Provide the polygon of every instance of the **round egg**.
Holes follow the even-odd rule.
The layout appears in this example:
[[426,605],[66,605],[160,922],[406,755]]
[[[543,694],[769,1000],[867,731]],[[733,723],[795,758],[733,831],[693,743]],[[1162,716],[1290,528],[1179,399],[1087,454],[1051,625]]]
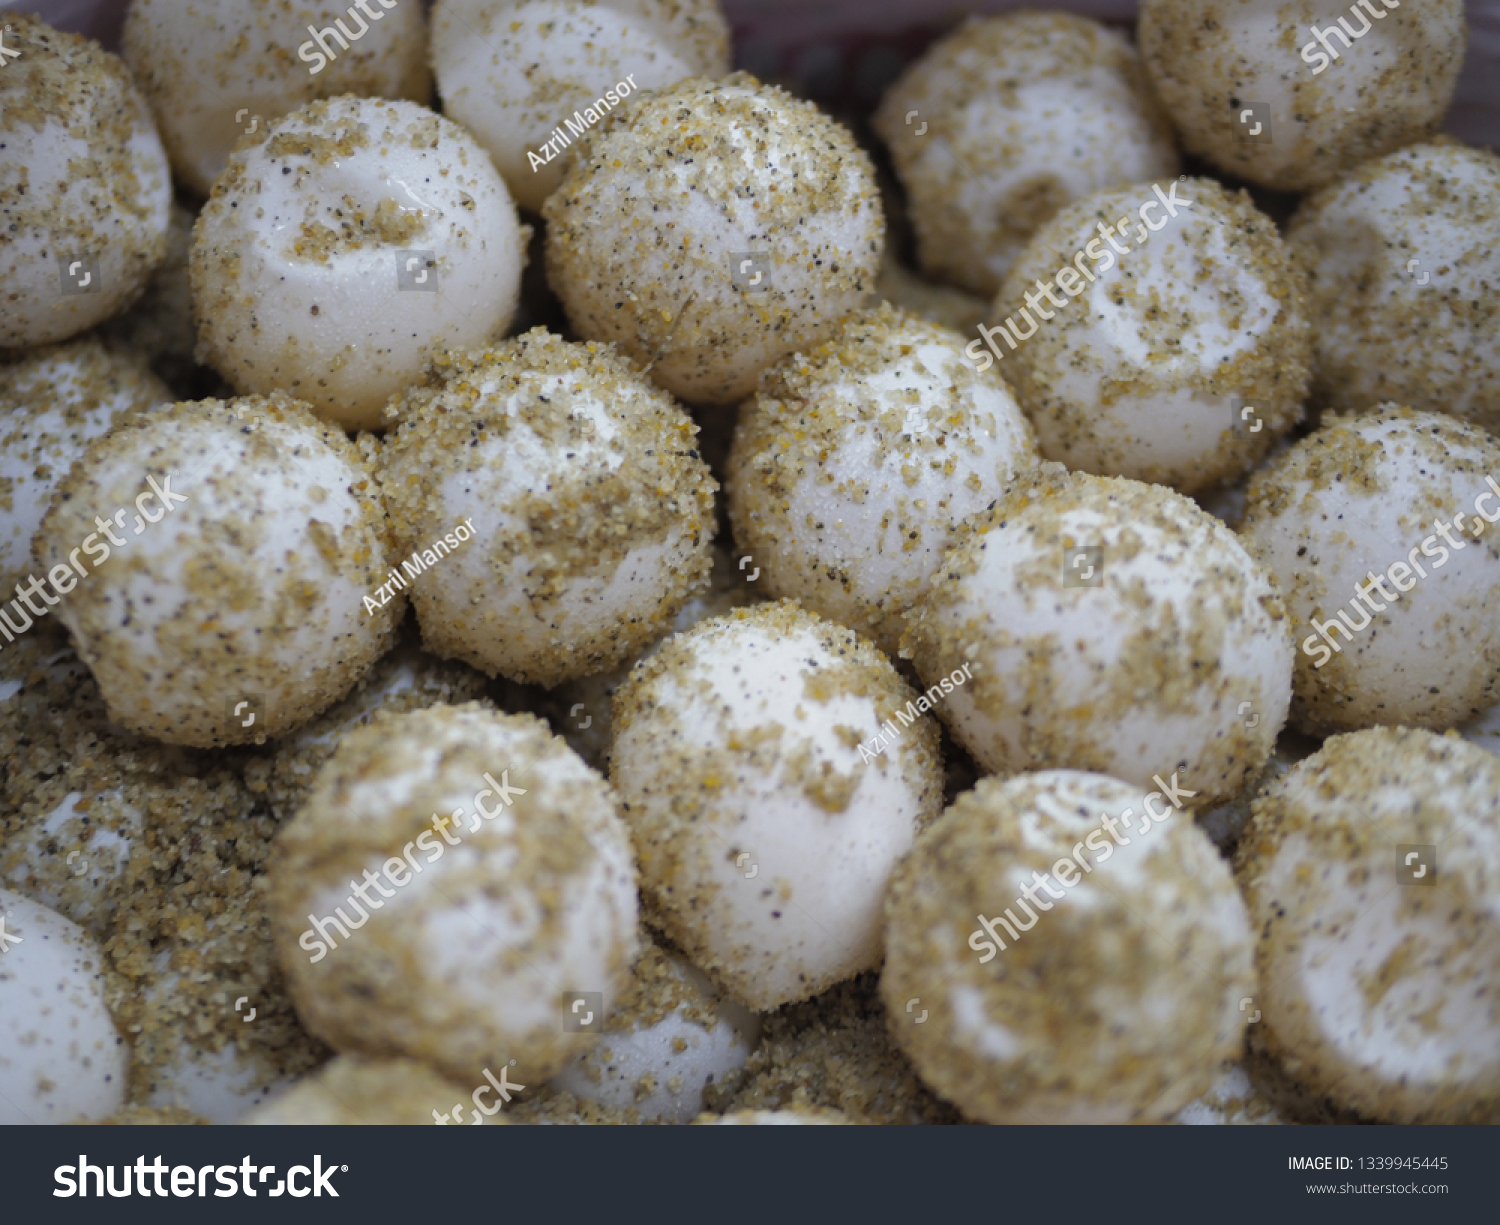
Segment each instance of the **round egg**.
[[344,96],[307,105],[265,125],[235,149],[197,223],[189,265],[200,358],[242,393],[288,392],[311,404],[320,415],[349,429],[379,427],[386,399],[420,377],[427,360],[440,349],[473,347],[501,337],[515,315],[529,229],[519,225],[514,204],[485,152],[464,128],[413,103]]
[[10,40],[0,79],[0,209],[6,221],[0,252],[0,350],[61,341],[121,311],[139,295],[165,254],[171,186],[166,156],[145,102],[124,63],[91,40],[55,30],[34,16],[8,12],[4,36]]
[[933,823],[898,869],[886,902],[886,961],[880,985],[894,1035],[928,1085],[976,1121],[992,1123],[1090,1123],[1163,1122],[1208,1089],[1224,1060],[1239,1051],[1246,1019],[1237,1002],[1254,993],[1253,935],[1229,868],[1191,820],[1169,810],[1131,820],[1143,800],[1140,788],[1099,774],[1061,770],[979,782]]
[[637,668],[615,695],[609,769],[634,840],[648,916],[729,994],[759,1012],[810,996],[880,962],[880,902],[893,866],[941,804],[942,770],[935,724],[924,714],[935,697],[912,692],[883,655],[851,631],[784,602],[760,605],[707,621],[671,639]]
[[1304,275],[1269,217],[1257,211],[1245,193],[1233,195],[1209,179],[1152,182],[1092,196],[1070,205],[1038,230],[1013,266],[992,308],[992,323],[967,350],[983,372],[995,361],[1035,426],[1043,454],[1074,469],[1172,486],[1188,494],[1220,484],[1250,470],[1299,419],[1311,374],[1311,328]]
[[191,191],[206,197],[240,136],[263,130],[269,123],[306,102],[342,94],[427,101],[431,84],[425,57],[427,31],[424,7],[417,3],[365,3],[362,7],[336,0],[131,0],[123,32],[123,53],[151,106],[175,175]]
[[905,646],[925,682],[967,667],[973,675],[938,707],[957,739],[989,773],[1066,768],[1095,770],[1141,786],[1153,785],[1200,808],[1235,795],[1267,762],[1291,701],[1292,646],[1286,620],[1269,578],[1229,529],[1171,490],[1124,480],[1063,473],[1051,464],[970,522],[970,532],[947,556],[929,593],[912,609]]
[[1500,531],[1490,527],[1500,515],[1500,439],[1448,416],[1385,405],[1359,417],[1326,417],[1322,426],[1253,477],[1240,533],[1247,547],[1272,575],[1285,603],[1296,643],[1292,720],[1300,729],[1319,736],[1383,723],[1446,730],[1500,701]]
[[1500,1102],[1500,761],[1460,738],[1404,728],[1375,728],[1330,738],[1319,752],[1294,768],[1256,801],[1254,822],[1240,846],[1236,864],[1256,932],[1261,1038],[1295,1080],[1374,1120],[1398,1123],[1466,1123],[1492,1120]]
[[65,1124],[102,1119],[123,1105],[129,1052],[114,1026],[104,1000],[104,958],[98,946],[82,929],[52,910],[14,892],[0,889],[0,1124]]
[[[418,1061],[404,1058],[372,1058],[357,1054],[340,1054],[281,1094],[250,1113],[241,1122],[254,1125],[433,1125],[441,1112],[451,1113],[453,1100],[471,1096],[462,1087]],[[463,1120],[470,1124],[503,1123],[503,1116],[488,1118],[479,1110]],[[493,1101],[482,1105],[501,1105]]]
[[811,610],[867,635],[888,654],[896,654],[907,610],[925,591],[964,518],[984,508],[1004,485],[1038,458],[1031,428],[1001,379],[978,375],[963,358],[961,340],[946,330],[884,307],[850,316],[824,345],[786,358],[764,374],[755,397],[743,405],[727,467],[728,502],[736,543],[764,572],[759,580],[769,595],[796,598]]
[[605,1022],[596,1043],[548,1083],[553,1088],[612,1107],[637,1110],[644,1118],[673,1123],[690,1123],[704,1108],[704,1091],[742,1068],[758,1040],[760,1023],[743,1005],[716,992],[709,980],[686,959],[648,940],[634,971],[634,983]]
[[1388,400],[1426,411],[1445,412],[1500,433],[1500,301],[1493,288],[1500,280],[1500,156],[1447,141],[1413,146],[1366,163],[1305,200],[1288,226],[1287,240],[1309,273],[1311,314],[1320,321],[1314,337],[1314,391],[1318,399],[1343,412],[1361,411]]
[[379,717],[347,735],[322,771],[305,806],[279,834],[268,878],[279,959],[305,1026],[338,1050],[417,1057],[465,1085],[515,1060],[514,1082],[540,1084],[598,1037],[580,1026],[586,1011],[605,1016],[625,985],[636,949],[637,897],[629,840],[604,781],[532,716],[505,716],[468,704]]
[[1375,0],[1349,5],[1323,5],[1314,0],[1142,0],[1137,35],[1145,67],[1186,148],[1231,176],[1281,191],[1302,191],[1325,183],[1355,165],[1434,132],[1453,96],[1466,44],[1463,0],[1425,0],[1421,3]]
[[696,428],[681,407],[602,345],[573,343],[538,329],[494,348],[437,358],[424,382],[393,401],[389,417],[400,425],[381,453],[379,477],[404,574],[428,650],[519,681],[549,685],[621,664],[664,631],[688,597],[704,586],[710,564],[714,483],[696,449]]
[[[38,349],[0,367],[0,592],[7,592],[32,571],[31,544],[55,490],[92,442],[136,413],[170,403],[174,398],[168,387],[136,361],[88,336],[65,344]],[[20,611],[0,608],[0,622],[9,641]]]
[[342,697],[392,642],[404,598],[370,611],[361,603],[385,581],[385,530],[373,480],[346,436],[316,419],[304,404],[279,396],[183,403],[130,421],[93,445],[60,487],[33,545],[38,568],[65,598],[57,610],[101,688],[114,722],[169,743],[202,747],[264,740],[294,729]]
[[873,289],[884,239],[884,219],[871,162],[847,130],[810,104],[738,72],[718,82],[690,79],[644,97],[595,127],[561,185],[545,202],[547,273],[574,329],[585,338],[613,341],[661,385],[690,402],[728,406],[752,392],[760,371],[788,353],[816,344]]
[[1096,192],[1178,172],[1172,128],[1148,85],[1135,49],[1124,34],[1072,13],[1025,11],[990,17],[973,17],[931,47],[890,87],[873,118],[875,130],[888,147],[910,202],[919,262],[928,275],[992,296],[1033,232],[1063,206]]
[[636,0],[596,3],[576,0],[442,0],[434,7],[431,56],[446,115],[467,127],[487,150],[519,205],[535,212],[560,182],[587,130],[638,91],[660,88],[690,77],[718,77],[729,71],[729,30],[716,0]]

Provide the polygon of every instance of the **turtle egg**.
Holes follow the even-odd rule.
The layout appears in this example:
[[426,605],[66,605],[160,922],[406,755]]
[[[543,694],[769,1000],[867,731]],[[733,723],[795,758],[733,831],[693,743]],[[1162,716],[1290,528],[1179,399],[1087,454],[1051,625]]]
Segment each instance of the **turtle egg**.
[[63,1124],[101,1119],[124,1104],[128,1050],[116,1031],[104,998],[104,956],[91,937],[58,913],[13,892],[0,889],[0,1124]]
[[344,96],[307,105],[271,122],[237,147],[198,220],[189,264],[201,361],[217,369],[240,393],[290,392],[345,428],[377,428],[387,398],[418,378],[429,358],[440,349],[473,347],[501,337],[515,315],[529,229],[520,225],[508,191],[483,149],[464,128],[413,103]]

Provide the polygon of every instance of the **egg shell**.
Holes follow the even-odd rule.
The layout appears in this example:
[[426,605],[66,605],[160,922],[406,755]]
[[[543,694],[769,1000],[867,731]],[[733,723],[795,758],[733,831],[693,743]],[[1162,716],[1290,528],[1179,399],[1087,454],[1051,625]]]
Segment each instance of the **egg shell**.
[[1172,128],[1146,81],[1138,56],[1126,35],[1071,12],[1029,12],[972,18],[933,45],[889,88],[871,122],[889,149],[910,201],[919,262],[928,274],[987,296],[993,295],[1032,233],[1065,205],[1098,191],[1178,172]]
[[[607,1014],[625,983],[635,951],[636,891],[629,841],[605,782],[532,716],[500,715],[471,704],[380,716],[347,736],[319,776],[308,802],[278,837],[268,874],[276,947],[304,1025],[338,1050],[419,1058],[464,1084],[513,1059],[519,1084],[540,1083],[596,1038],[568,1024],[573,992],[597,993]],[[354,897],[362,868],[375,880],[394,861],[395,869],[366,906]]]
[[35,349],[14,361],[0,365],[0,535],[0,589],[7,592],[19,581],[23,581],[32,570],[31,544],[56,488],[92,442],[136,413],[171,403],[174,398],[168,387],[136,361],[90,336],[62,344]]
[[1454,1123],[1492,1120],[1500,1100],[1500,761],[1456,736],[1403,728],[1375,728],[1329,738],[1318,753],[1293,768],[1258,800],[1235,862],[1258,940],[1260,1037],[1294,1079],[1373,1120],[1404,1123]]
[[870,160],[847,130],[813,106],[741,72],[716,82],[693,78],[632,101],[593,128],[561,185],[545,202],[547,276],[579,336],[615,342],[662,386],[692,403],[729,406],[752,391],[760,371],[788,353],[825,339],[838,319],[859,306],[874,284],[884,238],[884,220]]
[[[893,1035],[928,1084],[972,1119],[993,1123],[1087,1123],[1164,1122],[1210,1087],[1222,1061],[1239,1051],[1245,1020],[1237,1001],[1254,993],[1251,927],[1228,867],[1193,823],[1169,808],[1165,822],[1131,821],[1144,799],[1139,788],[1107,776],[1067,770],[983,780],[928,827],[898,870],[886,902],[887,954],[881,985]],[[1105,837],[1105,815],[1125,830]],[[1037,909],[1019,899],[1027,884]]]
[[[1252,479],[1240,533],[1248,549],[1273,576],[1286,607],[1295,642],[1293,725],[1313,735],[1399,721],[1440,731],[1473,717],[1500,699],[1500,533],[1481,516],[1499,500],[1485,479],[1500,480],[1500,442],[1486,432],[1442,415],[1387,405],[1353,418],[1331,416]],[[1389,574],[1399,564],[1406,590]],[[1438,521],[1448,525],[1449,542],[1435,530]],[[1356,598],[1357,587],[1367,588],[1369,602]]]
[[61,341],[116,314],[138,297],[165,254],[171,186],[166,157],[145,102],[124,63],[91,40],[56,30],[30,14],[9,12],[5,36],[11,40],[0,85],[0,207],[6,218],[6,240],[0,249],[0,350]]
[[[1090,196],[1066,207],[1036,232],[1010,271],[991,309],[990,353],[970,345],[984,372],[992,356],[1034,424],[1043,455],[1075,469],[1172,486],[1192,494],[1248,472],[1299,419],[1311,375],[1312,335],[1304,274],[1270,218],[1256,209],[1244,191],[1235,196],[1210,179],[1159,180]],[[1062,285],[1064,268],[1073,270],[1068,289]]]
[[1500,156],[1445,140],[1416,145],[1363,164],[1302,202],[1288,226],[1287,241],[1308,271],[1310,310],[1320,323],[1314,334],[1315,396],[1341,412],[1359,412],[1392,400],[1423,411],[1444,412],[1500,433],[1500,300],[1492,289],[1500,278]]
[[[435,362],[426,382],[393,401],[389,414],[400,426],[381,453],[378,473],[400,558],[418,550],[432,571],[407,575],[427,650],[518,681],[550,685],[618,665],[663,632],[687,598],[706,584],[715,485],[696,449],[696,428],[682,408],[602,345],[572,343],[537,329],[520,338],[467,354],[448,354]],[[470,532],[474,534],[450,555],[434,541]]]
[[529,229],[519,224],[513,201],[482,147],[460,126],[409,101],[343,97],[308,104],[266,125],[237,146],[197,222],[189,266],[201,362],[217,369],[241,394],[283,390],[309,402],[320,415],[347,428],[379,428],[386,399],[420,376],[429,358],[442,349],[478,346],[503,335],[515,314]]
[[[438,1112],[451,1112],[451,1101],[471,1096],[459,1083],[449,1080],[419,1061],[405,1058],[383,1059],[354,1054],[340,1054],[278,1096],[252,1111],[242,1122],[255,1125],[432,1125]],[[506,1121],[503,1115],[487,1117],[477,1110],[463,1122],[499,1125]]]
[[[1186,148],[1230,176],[1281,191],[1301,191],[1324,184],[1346,169],[1432,133],[1449,107],[1463,60],[1466,34],[1462,0],[1429,0],[1421,4],[1373,1],[1374,19],[1358,5],[1324,5],[1315,0],[1141,0],[1137,36],[1146,69]],[[1311,32],[1315,27],[1326,32],[1321,44]]]
[[883,307],[849,316],[828,343],[785,359],[763,375],[757,394],[743,406],[727,466],[727,491],[736,544],[764,570],[760,580],[769,595],[796,598],[813,611],[857,630],[894,655],[904,626],[903,614],[925,591],[965,517],[984,508],[1010,479],[1037,460],[1034,432],[1002,381],[980,375],[964,360],[960,338],[943,329]]
[[[740,610],[676,636],[636,669],[615,697],[610,769],[634,840],[648,914],[719,987],[757,1011],[808,997],[879,962],[879,905],[893,865],[941,803],[941,769],[936,726],[916,707],[917,698],[882,654],[852,632],[785,601]],[[896,731],[882,752],[869,749],[887,720]]]
[[99,947],[81,928],[50,909],[8,890],[0,890],[0,919],[6,923],[0,945],[0,1124],[63,1124],[101,1119],[116,1110],[124,1101],[129,1050],[116,1031],[104,1002],[104,957]]
[[[353,445],[296,401],[278,396],[182,403],[134,420],[97,442],[74,467],[34,540],[34,560],[50,576],[74,563],[85,572],[57,610],[98,681],[114,722],[172,743],[204,747],[261,740],[293,729],[342,697],[369,665],[391,645],[404,600],[367,612],[361,601],[385,580],[387,547],[379,499]],[[111,516],[124,537],[105,537],[100,522]]]
[[[413,3],[371,4],[362,10],[341,0],[130,0],[122,37],[123,53],[150,105],[178,181],[200,196],[207,196],[236,142],[304,103],[341,94],[402,98],[425,104],[432,85],[425,61],[426,23],[424,6]],[[323,31],[322,46],[333,53],[331,61],[308,35]]]
[[704,1108],[704,1089],[733,1076],[744,1064],[758,1041],[760,1020],[742,1005],[716,991],[708,979],[685,958],[648,940],[634,971],[634,983],[605,1023],[596,1043],[550,1081],[551,1087],[619,1109],[632,1108],[646,1118],[672,1123],[690,1123]]
[[[655,89],[691,77],[719,77],[729,70],[729,30],[716,0],[642,0],[587,3],[582,0],[442,0],[434,8],[431,56],[446,114],[466,127],[485,147],[520,206],[536,212],[560,182],[576,151],[577,129],[612,111],[635,91]],[[562,129],[564,139],[553,142],[555,130]]]
[[1156,776],[1192,793],[1191,806],[1203,808],[1237,793],[1268,759],[1290,704],[1291,637],[1269,577],[1228,529],[1180,495],[1159,486],[1065,472],[1046,464],[969,522],[970,532],[946,557],[930,592],[911,610],[904,646],[925,681],[969,665],[973,677],[944,700],[938,712],[983,769],[997,773],[1052,768],[1096,769],[1145,787]]

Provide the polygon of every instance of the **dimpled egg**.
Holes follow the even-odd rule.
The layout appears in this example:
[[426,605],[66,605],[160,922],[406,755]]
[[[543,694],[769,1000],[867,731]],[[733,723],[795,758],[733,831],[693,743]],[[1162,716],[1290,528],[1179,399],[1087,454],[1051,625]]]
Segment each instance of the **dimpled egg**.
[[436,350],[477,346],[502,335],[516,312],[528,229],[519,225],[514,204],[483,148],[460,126],[413,103],[345,96],[311,103],[265,125],[235,149],[197,223],[189,266],[201,361],[214,367],[241,393],[284,390],[310,403],[320,415],[347,428],[378,428],[386,398],[417,378]]
[[8,12],[4,35],[9,41],[0,80],[0,210],[5,222],[0,245],[0,349],[60,341],[119,312],[142,292],[153,270],[165,255],[171,187],[166,157],[145,102],[124,63],[89,39],[57,31],[31,15]]
[[1138,56],[1125,35],[1089,19],[1062,12],[1023,12],[971,19],[931,47],[888,91],[872,122],[888,146],[911,203],[919,260],[926,273],[992,296],[1032,232],[1066,204],[1101,190],[1177,173],[1178,166],[1171,126],[1146,82]]
[[1324,4],[1316,0],[1142,0],[1137,36],[1146,68],[1186,147],[1228,174],[1276,190],[1300,191],[1326,183],[1350,167],[1432,133],[1453,96],[1466,45],[1463,0],[1366,0],[1365,5]]
[[663,633],[688,597],[704,586],[709,569],[714,483],[696,449],[696,427],[678,404],[619,359],[607,345],[571,343],[537,328],[522,337],[470,354],[447,354],[435,362],[426,381],[392,402],[390,418],[401,423],[380,457],[379,479],[401,557],[418,556],[417,574],[401,561],[428,650],[516,680],[550,685],[618,665]]
[[[1227,864],[1187,816],[1168,808],[1145,816],[1141,788],[1099,774],[1062,770],[979,782],[926,830],[898,869],[886,902],[887,954],[881,984],[893,1034],[927,1083],[973,1119],[990,1123],[1161,1123],[1212,1086],[1222,1060],[1238,1053],[1245,1021],[1237,1002],[1254,991],[1251,928]],[[909,1015],[910,999],[927,1013],[919,1025]]]
[[757,394],[743,409],[727,466],[729,505],[737,545],[765,571],[760,581],[770,595],[795,597],[814,611],[858,630],[894,655],[903,627],[902,614],[924,591],[964,517],[986,506],[1011,477],[1037,460],[1031,427],[1001,380],[978,375],[963,359],[962,342],[953,333],[886,308],[851,315],[826,344],[785,359],[764,375]]
[[384,528],[372,479],[347,437],[316,419],[305,405],[279,395],[190,402],[135,418],[94,444],[60,487],[33,544],[38,567],[67,597],[57,609],[99,684],[115,723],[171,743],[202,747],[262,740],[291,730],[345,695],[365,669],[391,645],[404,601],[368,613],[360,601],[379,586],[386,570]]
[[971,532],[947,555],[932,588],[910,613],[904,646],[927,682],[970,664],[973,675],[937,708],[956,736],[986,771],[999,773],[1062,767],[1097,770],[1139,785],[1182,772],[1181,784],[1199,808],[1234,795],[1268,760],[1289,705],[1292,661],[1287,621],[1269,580],[1229,529],[1178,494],[1158,486],[1065,472],[1049,464],[970,522]]
[[810,104],[738,72],[718,82],[692,78],[644,97],[599,123],[558,189],[545,201],[547,276],[578,334],[614,342],[671,392],[697,404],[731,405],[752,391],[761,370],[787,354],[825,339],[839,318],[858,307],[874,285],[884,239],[884,220],[871,162],[846,129]]
[[1328,739],[1321,751],[1292,769],[1256,802],[1254,821],[1240,846],[1236,864],[1258,938],[1260,1037],[1297,1081],[1374,1120],[1402,1123],[1489,1122],[1500,1104],[1500,761],[1457,737],[1401,728],[1375,728]]
[[131,0],[123,33],[123,53],[147,97],[177,178],[195,193],[207,195],[240,135],[255,131],[305,102],[340,94],[405,98],[424,103],[431,89],[425,59],[426,23],[422,4],[366,2],[364,10],[338,0]]
[[733,1076],[744,1064],[759,1039],[759,1019],[736,1001],[723,996],[686,958],[648,941],[634,971],[634,983],[604,1025],[597,1041],[549,1083],[552,1088],[619,1109],[634,1109],[646,1118],[688,1124],[704,1109],[704,1089]]
[[1386,405],[1351,419],[1334,416],[1253,477],[1240,533],[1251,552],[1272,574],[1287,606],[1296,649],[1292,719],[1300,729],[1316,734],[1396,723],[1442,730],[1472,718],[1500,699],[1500,534],[1489,518],[1500,519],[1500,442],[1485,431],[1442,415]]
[[52,910],[10,891],[0,890],[0,1032],[0,1124],[65,1124],[104,1118],[123,1105],[129,1050],[116,1031],[104,1001],[104,958],[99,948],[83,930]]
[[562,0],[442,0],[434,9],[431,53],[445,113],[463,125],[485,146],[520,206],[535,211],[562,180],[584,129],[638,91],[659,88],[689,77],[717,77],[729,71],[729,32],[716,0],[615,0],[604,3]]
[[32,570],[31,541],[50,503],[52,492],[92,442],[135,413],[170,403],[174,398],[166,385],[131,359],[88,337],[60,345],[36,350],[9,364],[0,364],[0,534],[0,591],[7,592]]
[[1038,230],[1011,270],[992,308],[992,328],[967,348],[984,372],[995,359],[1036,429],[1043,455],[1076,469],[1172,486],[1192,494],[1248,472],[1298,420],[1311,375],[1311,331],[1304,275],[1269,217],[1256,210],[1245,193],[1232,195],[1210,179],[1155,182],[1095,195],[1071,205]]
[[574,993],[594,993],[606,1014],[625,985],[636,948],[637,890],[628,837],[605,782],[533,716],[500,715],[471,704],[382,716],[346,736],[319,775],[307,803],[278,837],[268,872],[276,945],[298,1012],[307,1028],[339,1050],[420,1058],[463,1084],[515,1060],[515,1082],[537,1084],[558,1071],[598,1036],[567,1025]]
[[737,610],[669,639],[615,694],[610,769],[636,847],[648,916],[723,989],[758,1012],[807,997],[878,963],[881,953],[879,904],[895,861],[908,849],[917,829],[941,804],[942,772],[935,726],[885,657],[851,631],[784,602]]
[[1315,395],[1342,412],[1361,411],[1390,399],[1424,411],[1445,412],[1500,433],[1500,298],[1493,289],[1500,280],[1500,160],[1494,153],[1445,141],[1414,146],[1367,163],[1304,201],[1288,226],[1288,242],[1309,272],[1311,312],[1320,321],[1314,335]]

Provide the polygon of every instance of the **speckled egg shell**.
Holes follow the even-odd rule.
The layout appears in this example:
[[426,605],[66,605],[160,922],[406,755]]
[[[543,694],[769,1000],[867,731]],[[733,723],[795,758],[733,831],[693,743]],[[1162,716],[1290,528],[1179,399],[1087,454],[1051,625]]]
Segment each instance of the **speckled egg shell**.
[[[983,780],[926,830],[898,871],[887,900],[887,955],[881,985],[892,1032],[928,1084],[974,1119],[992,1123],[1162,1122],[1210,1087],[1223,1060],[1239,1051],[1245,1020],[1237,1002],[1253,992],[1252,932],[1228,866],[1186,816],[1168,807],[1164,823],[1138,814],[1145,798],[1139,788],[1105,776],[1069,770]],[[1036,908],[1021,898],[1027,885]],[[1117,823],[1107,835],[1104,817]]]
[[1076,469],[1172,486],[1190,494],[1248,472],[1299,419],[1311,374],[1312,339],[1304,276],[1270,218],[1256,210],[1246,194],[1232,195],[1211,180],[1197,178],[1143,184],[1089,197],[1064,209],[1032,237],[995,300],[990,322],[1009,330],[990,333],[990,352],[976,341],[968,349],[986,371],[993,356],[1035,426],[1043,454]]
[[377,428],[386,399],[420,376],[428,359],[440,349],[478,346],[502,335],[516,312],[529,228],[519,225],[514,204],[483,148],[460,126],[411,103],[344,96],[307,105],[270,123],[235,149],[197,223],[190,263],[199,360],[215,368],[241,393],[289,392],[310,403],[320,415],[347,428]]
[[1236,865],[1257,933],[1262,1038],[1294,1079],[1371,1119],[1403,1123],[1489,1122],[1500,1102],[1500,761],[1460,739],[1400,728],[1376,728],[1330,738],[1319,753],[1295,767],[1255,803],[1255,820],[1240,846]]
[[[344,696],[367,667],[391,646],[403,600],[368,613],[360,601],[379,586],[386,572],[384,526],[372,479],[344,434],[321,423],[301,402],[275,397],[189,402],[139,417],[94,444],[60,487],[33,545],[39,571],[61,579],[66,597],[57,610],[99,684],[116,723],[170,743],[206,747],[283,735]],[[113,540],[103,531],[113,515]]]
[[[1373,0],[1374,19],[1362,7],[1308,0],[1141,0],[1138,38],[1144,64],[1186,147],[1231,176],[1279,190],[1296,191],[1319,186],[1358,163],[1428,135],[1437,127],[1453,95],[1466,43],[1462,0],[1429,0],[1385,5]],[[1325,46],[1339,54],[1336,61],[1312,33],[1313,26],[1328,32]]]
[[1033,231],[1069,202],[1101,190],[1178,172],[1172,127],[1151,91],[1134,48],[1123,34],[1086,18],[1063,12],[1025,12],[972,19],[930,47],[887,92],[872,122],[889,148],[911,205],[919,262],[927,273],[988,296],[994,293]]
[[902,615],[925,590],[965,516],[984,508],[1014,475],[1037,460],[1032,429],[1002,380],[979,375],[964,360],[959,336],[887,308],[851,315],[828,343],[786,359],[764,375],[757,395],[743,407],[727,467],[729,507],[737,545],[764,571],[759,581],[771,596],[793,596],[818,613],[854,628],[894,655],[904,624]]
[[119,312],[142,292],[153,269],[165,256],[171,186],[166,157],[147,106],[123,62],[91,40],[58,31],[26,13],[7,13],[5,70],[0,75],[0,208],[5,218],[5,240],[0,247],[0,349],[58,342]]
[[[892,868],[941,801],[942,778],[936,727],[885,657],[851,631],[783,602],[739,610],[670,639],[615,693],[610,768],[636,846],[648,914],[718,985],[756,1011],[803,999],[878,963],[881,951],[878,907]],[[893,729],[880,752],[871,748],[888,720]]]
[[716,82],[692,78],[632,102],[597,125],[560,187],[546,200],[548,278],[577,333],[587,338],[614,341],[662,386],[693,403],[731,405],[753,390],[760,371],[786,354],[820,341],[873,288],[884,238],[884,218],[870,160],[847,130],[812,105],[740,72]]
[[971,664],[973,678],[944,700],[938,711],[984,770],[999,773],[1050,768],[1094,769],[1139,785],[1180,772],[1179,786],[1193,792],[1192,806],[1203,807],[1232,796],[1266,764],[1290,703],[1292,652],[1287,623],[1269,578],[1231,531],[1178,493],[1137,482],[1067,473],[1049,464],[969,523],[973,531],[949,553],[929,594],[912,609],[905,645],[925,681]]
[[[1333,417],[1252,478],[1241,534],[1251,552],[1273,576],[1287,608],[1296,650],[1292,719],[1300,729],[1316,734],[1396,723],[1442,730],[1472,718],[1500,699],[1500,531],[1480,517],[1488,511],[1500,519],[1500,500],[1489,483],[1500,479],[1500,442],[1486,432],[1444,416],[1388,405],[1354,418]],[[1449,541],[1436,531],[1438,521],[1448,528]],[[1356,597],[1357,586],[1367,589],[1368,602]]]

